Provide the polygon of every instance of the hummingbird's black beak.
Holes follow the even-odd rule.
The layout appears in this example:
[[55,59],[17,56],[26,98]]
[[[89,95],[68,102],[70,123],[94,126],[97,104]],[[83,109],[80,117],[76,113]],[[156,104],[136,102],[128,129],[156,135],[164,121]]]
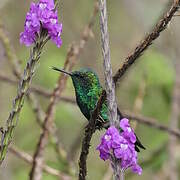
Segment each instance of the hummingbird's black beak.
[[72,76],[72,73],[66,71],[55,67],[52,67],[53,70],[61,72],[66,74]]

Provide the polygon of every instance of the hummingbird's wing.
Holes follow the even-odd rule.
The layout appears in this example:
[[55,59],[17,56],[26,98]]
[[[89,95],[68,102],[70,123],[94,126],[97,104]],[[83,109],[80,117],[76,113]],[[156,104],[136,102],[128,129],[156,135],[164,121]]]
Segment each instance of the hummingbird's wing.
[[103,125],[107,122],[101,117],[103,116],[99,115],[96,122],[96,129],[101,130],[101,129],[106,127]]

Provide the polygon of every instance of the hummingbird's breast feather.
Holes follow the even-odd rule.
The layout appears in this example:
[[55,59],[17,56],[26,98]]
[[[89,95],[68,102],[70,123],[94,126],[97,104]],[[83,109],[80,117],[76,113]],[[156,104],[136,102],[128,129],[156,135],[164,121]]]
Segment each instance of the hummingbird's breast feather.
[[[76,92],[76,100],[79,107],[84,116],[89,120],[91,115],[91,114],[95,108],[98,100],[99,99],[102,92],[102,88],[101,87],[98,87],[94,88],[83,90]],[[109,120],[108,119],[107,112],[107,107],[106,103],[104,103],[101,110],[100,117],[105,121]]]

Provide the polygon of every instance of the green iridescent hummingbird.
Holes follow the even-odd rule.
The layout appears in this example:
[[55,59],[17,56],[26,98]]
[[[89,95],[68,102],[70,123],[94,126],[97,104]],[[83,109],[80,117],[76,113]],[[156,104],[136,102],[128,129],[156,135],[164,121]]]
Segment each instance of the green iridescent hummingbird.
[[[102,93],[103,89],[99,81],[99,79],[95,72],[90,69],[83,68],[78,71],[68,72],[64,70],[54,67],[52,69],[66,74],[70,76],[72,80],[75,90],[76,97],[76,101],[80,109],[83,114],[87,119],[88,120],[90,120],[91,116],[91,111],[92,113],[95,108],[97,103]],[[108,124],[109,120],[108,119],[108,108],[106,103],[107,102],[103,103],[102,108],[98,117],[96,126],[98,130],[102,128],[104,124]],[[139,147],[145,149],[143,145],[141,143],[137,137],[136,140],[137,138],[135,145],[136,151],[140,152],[139,151]],[[124,118],[120,112],[118,108],[118,112],[120,116],[120,118]]]

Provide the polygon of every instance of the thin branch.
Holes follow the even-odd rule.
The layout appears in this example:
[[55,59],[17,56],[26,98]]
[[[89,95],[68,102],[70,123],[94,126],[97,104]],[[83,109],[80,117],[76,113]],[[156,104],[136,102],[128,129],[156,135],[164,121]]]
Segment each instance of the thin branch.
[[120,69],[118,70],[113,78],[115,83],[123,76],[128,69],[142,54],[152,43],[155,39],[157,39],[162,31],[164,31],[174,15],[178,10],[180,5],[180,0],[174,0],[171,7],[170,8],[166,13],[165,11],[163,18],[159,20],[153,29],[152,32],[147,35],[139,44],[134,50],[125,60]]
[[[169,128],[159,123],[157,125],[158,120],[156,119],[144,116],[135,114],[128,111],[123,114],[127,117],[135,117],[134,121],[138,121],[138,123],[140,123],[144,124],[148,126],[155,127],[153,128],[159,129],[163,131],[167,131],[167,132],[172,134],[176,136],[179,136],[179,134],[177,130],[172,130]],[[61,96],[61,100],[66,102],[69,101],[67,102],[72,102],[73,104],[77,103],[75,101],[68,97],[63,96],[62,98]],[[0,72],[0,80],[1,78],[6,80],[7,79],[7,81],[9,80],[10,82],[13,80],[7,77],[8,78],[6,78],[4,74],[3,76]],[[33,92],[34,87],[36,88],[36,86],[31,86],[33,87],[29,88],[32,89]],[[172,133],[170,132],[173,131]],[[139,119],[140,117],[140,121]],[[13,82],[14,84],[14,81]]]
[[[140,83],[137,97],[136,98],[134,103],[133,112],[136,113],[136,114],[141,112],[143,105],[144,98],[146,91],[146,81],[144,77]],[[131,126],[135,131],[137,125],[137,121],[132,121]]]
[[141,162],[139,164],[144,168],[148,167],[151,163],[156,162],[156,158],[160,156],[165,150],[167,147],[167,142],[164,143],[159,146],[161,147],[159,147],[151,153],[149,157],[145,159],[141,160]]
[[[20,62],[17,57],[12,46],[8,37],[3,29],[3,25],[1,25],[0,28],[0,39],[2,42],[4,46],[5,53],[10,64],[13,72],[15,76],[18,80],[20,80],[22,75]],[[37,119],[38,122],[42,121],[42,120],[44,113],[41,108],[39,104],[33,94],[27,94],[28,99],[30,104],[31,104],[32,108],[36,115]]]
[[[51,96],[50,103],[47,109],[46,115],[43,126],[43,131],[41,135],[37,146],[35,152],[33,159],[33,165],[30,174],[30,179],[33,180],[40,180],[42,176],[42,165],[44,157],[43,156],[44,150],[48,141],[49,132],[51,132],[53,123],[54,114],[56,109],[55,108],[58,101],[62,93],[65,88],[67,79],[68,78],[66,75],[62,74],[59,78],[57,85],[53,92]],[[95,17],[97,13],[98,9],[97,7],[97,3],[96,2],[93,14],[88,25],[84,30],[80,41],[78,44],[72,44],[67,54],[66,61],[65,59],[64,67],[67,71],[71,71],[76,62],[78,57],[82,51],[91,33],[91,30],[94,23]]]
[[[117,110],[117,106],[115,92],[115,84],[113,80],[112,74],[112,70],[110,56],[109,37],[108,29],[108,25],[107,21],[108,21],[107,13],[106,0],[99,0],[100,12],[100,24],[102,48],[103,60],[104,68],[105,84],[107,96],[107,101],[109,113],[109,117],[110,125],[114,125],[117,129],[121,128],[119,126],[119,119],[122,117],[118,117]],[[124,180],[124,175],[123,171],[120,171],[121,168],[119,163],[117,163],[117,161],[115,157],[113,157],[112,160],[112,165],[114,173],[114,176],[115,180]]]
[[[176,136],[180,136],[177,134],[179,134],[177,130],[172,130],[169,128],[159,123],[157,125],[158,120],[156,119],[144,116],[135,114],[128,111],[123,114],[127,117],[133,117],[137,118],[133,120],[138,121],[138,123],[140,123],[144,124],[148,126],[155,127],[153,128],[159,129],[163,131],[167,131],[167,132],[172,134]],[[76,103],[74,99],[73,101],[71,98],[63,96],[62,98],[61,96],[61,100],[67,102],[72,102],[74,104]],[[8,77],[6,79],[5,75],[0,74],[0,80],[1,78],[3,79],[12,81],[13,80]],[[32,89],[33,92],[34,87],[36,88],[36,86],[31,86],[33,87],[29,88]],[[140,116],[140,121],[139,119]],[[173,131],[172,133],[170,132]],[[14,84],[14,81],[13,82]]]
[[9,61],[13,71],[14,75],[19,79],[21,78],[21,68],[19,64],[19,62],[14,51],[14,50],[11,45],[10,41],[8,37],[5,33],[3,29],[3,26],[1,22],[0,29],[0,41],[1,41],[3,45],[5,50],[5,54],[7,57],[8,61]]
[[50,103],[47,110],[45,119],[43,125],[43,131],[40,137],[39,141],[37,145],[33,159],[33,165],[30,174],[30,179],[33,180],[40,180],[42,176],[42,166],[44,158],[43,156],[44,152],[44,150],[48,142],[48,138],[49,134],[52,130],[54,113],[55,113],[55,106],[59,97],[61,92],[64,90],[67,78],[63,73],[58,81],[58,85],[54,90],[54,91],[50,100]]
[[[11,45],[10,41],[2,27],[0,27],[0,39],[2,42],[4,46],[5,52],[7,56],[7,58],[9,62],[12,67],[12,72],[13,70],[14,74],[19,81],[20,81],[22,72],[21,71],[21,67],[20,62],[17,57],[12,46]],[[37,121],[40,125],[41,124],[43,119],[45,115],[44,111],[41,108],[38,102],[34,96],[33,94],[27,94],[28,99],[36,116]],[[4,80],[7,80],[8,77],[4,75]],[[13,80],[9,82],[14,82]],[[2,78],[3,80],[3,77]]]
[[123,112],[123,116],[129,119],[131,119],[137,121],[139,123],[144,124],[157,129],[163,131],[168,132],[168,133],[173,135],[179,138],[180,138],[180,130],[177,129],[177,130],[172,129],[167,126],[161,124],[157,122],[158,121],[154,119],[149,117],[145,117],[141,115],[138,115],[133,113],[127,112]]
[[91,117],[87,126],[85,130],[85,134],[83,139],[82,144],[81,152],[79,162],[79,180],[84,180],[86,179],[87,171],[87,166],[86,164],[87,158],[89,151],[90,143],[92,136],[95,131],[96,120],[97,120],[101,107],[102,109],[102,104],[103,104],[106,98],[106,93],[107,92],[103,91],[101,96],[94,111],[92,112]]
[[118,126],[119,122],[119,120],[117,116],[117,105],[115,95],[115,84],[113,81],[112,74],[112,70],[110,56],[109,37],[107,21],[107,15],[106,0],[101,0],[99,1],[100,11],[100,23],[102,48],[103,60],[104,68],[105,84],[107,96],[107,101],[109,112],[109,114],[110,124]]
[[[8,38],[5,34],[3,30],[1,28],[0,31],[0,38],[2,41],[4,45],[5,51],[7,55],[7,57],[9,61],[12,66],[13,71],[15,75],[19,80],[21,76],[21,68],[18,60],[17,59],[16,55],[13,50],[10,44],[10,42]],[[31,104],[32,108],[36,115],[36,119],[39,125],[42,126],[44,118],[45,118],[45,114],[43,110],[41,108],[38,102],[32,93],[30,94],[31,93],[27,94],[28,99],[30,104]],[[55,135],[55,133],[54,133],[52,138],[51,139],[54,146],[58,155],[58,157],[62,157],[61,160],[63,159],[64,161],[62,162],[65,162],[64,157],[65,159],[64,154],[66,154],[64,150],[60,145],[59,140]],[[41,89],[43,88],[38,87],[34,87],[34,89],[32,89],[37,91],[35,92],[40,92],[46,95],[48,95],[46,90]],[[5,76],[4,76],[6,78],[4,78],[5,80],[9,77]],[[54,131],[51,132],[57,132],[54,127]],[[15,81],[11,81],[9,82],[13,82]],[[72,101],[73,100],[69,101],[72,102]],[[49,96],[51,95],[50,93]],[[66,98],[65,100],[67,100]]]
[[[31,86],[28,91],[28,93],[34,92],[35,93],[38,95],[40,95],[46,98],[50,98],[51,96],[51,92],[42,87],[38,85],[31,85]],[[17,85],[18,83],[18,81],[5,75],[5,73],[0,72],[0,81],[7,83],[9,83],[11,85]],[[76,104],[75,98],[74,100],[72,97],[62,96],[60,100],[71,104]]]
[[6,155],[8,147],[12,139],[12,136],[15,128],[18,122],[18,118],[24,103],[24,99],[26,95],[28,90],[33,76],[35,71],[36,66],[39,61],[43,46],[47,43],[46,42],[45,40],[47,36],[41,35],[44,33],[42,32],[40,36],[36,41],[34,46],[30,54],[30,57],[24,70],[24,74],[19,83],[19,85],[16,97],[15,98],[13,101],[12,109],[7,120],[6,129],[4,132],[4,133],[1,138],[1,147],[0,162],[2,163]]
[[[5,52],[7,55],[7,57],[12,67],[12,69],[14,73],[18,80],[21,76],[21,69],[18,59],[17,61],[17,57],[15,53],[16,52],[14,52],[9,40],[4,31],[0,27],[0,39],[3,43],[5,51]],[[36,119],[39,125],[42,126],[44,118],[45,118],[45,114],[43,110],[41,108],[37,100],[32,93],[28,93],[30,94],[27,94],[28,99],[33,111],[34,111],[35,115],[36,115]],[[59,141],[57,137],[55,137],[56,135],[57,130],[54,128],[52,132],[54,137],[51,138],[51,140],[55,140],[51,142],[54,143],[54,146],[56,150],[58,149],[58,151],[56,151],[58,153],[58,157],[64,157],[62,152],[66,152],[64,150],[60,145]],[[5,80],[9,77],[5,76],[4,77]],[[37,87],[36,88],[37,90],[41,90]],[[11,81],[9,82],[13,82],[15,81]],[[62,161],[65,162],[65,161],[66,160]]]
[[73,169],[70,162],[67,157],[67,153],[63,146],[58,137],[58,130],[54,124],[54,126],[51,132],[50,142],[51,142],[56,152],[57,156],[58,160],[59,158],[59,163],[60,161],[62,165],[63,163],[63,167],[61,171],[66,172],[64,173],[73,174],[74,176]]
[[69,149],[68,155],[67,157],[70,162],[73,162],[75,159],[75,155],[76,155],[79,148],[80,148],[81,142],[83,135],[85,127],[86,126],[84,125],[88,123],[85,123],[84,122],[83,127],[81,127],[72,144]]
[[[161,147],[156,148],[158,149],[153,150],[153,152],[146,158],[140,161],[139,163],[143,169],[147,168],[153,164],[153,163],[157,161],[157,157],[160,157],[167,147],[168,142],[167,144],[167,142],[164,143],[159,146]],[[128,172],[127,175],[128,180],[130,178],[135,174]]]
[[[26,163],[31,164],[32,164],[33,159],[32,156],[27,153],[24,152],[19,150],[19,149],[16,148],[11,146],[10,148],[9,146],[9,151],[17,157],[25,161]],[[62,179],[63,180],[70,180],[71,178],[71,177],[53,168],[52,168],[49,166],[43,164],[43,171],[54,176],[56,176]]]
[[[17,61],[17,57],[10,43],[10,41],[5,33],[1,27],[0,29],[0,39],[3,43],[5,51],[5,52],[7,55],[7,57],[12,67],[12,69],[17,79],[20,79],[21,75],[21,69],[18,59]],[[27,94],[28,99],[36,116],[36,119],[39,125],[42,127],[43,121],[45,117],[45,113],[44,112],[41,108],[37,100],[32,93],[28,93],[30,94]],[[57,131],[57,130],[54,125],[53,132],[52,130],[53,137],[51,137],[52,144],[53,144],[56,151],[60,160],[67,166],[68,166],[68,164],[65,156],[63,155],[67,154],[63,148],[62,147],[56,133]],[[15,81],[7,78],[10,78],[4,75],[4,77],[2,76],[3,81],[8,79],[11,82],[17,82]],[[38,90],[40,92],[41,88],[40,90],[39,87],[35,87],[36,89],[34,90]],[[43,94],[45,92],[47,92],[43,90]]]
[[42,126],[43,120],[45,116],[45,113],[42,109],[39,103],[34,95],[35,94],[30,93],[32,94],[27,94],[27,99],[29,100],[29,104],[30,104],[33,111],[36,117],[36,120],[40,127]]

